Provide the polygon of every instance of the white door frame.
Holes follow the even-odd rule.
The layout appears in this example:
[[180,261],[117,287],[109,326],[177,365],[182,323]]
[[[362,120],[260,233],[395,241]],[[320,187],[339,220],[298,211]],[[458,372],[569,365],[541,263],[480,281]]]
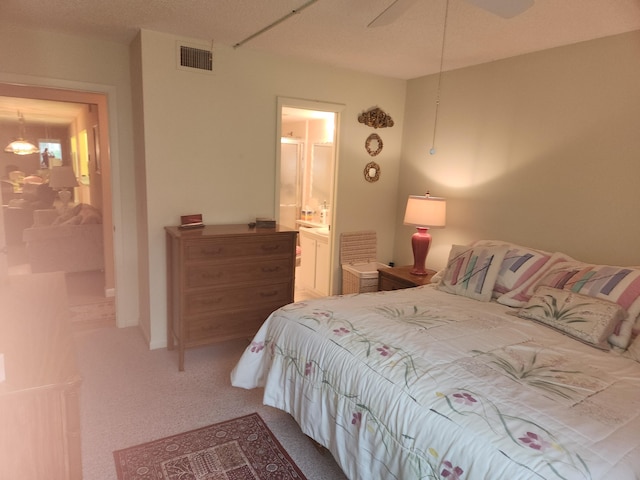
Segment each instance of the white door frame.
[[27,87],[47,87],[103,94],[106,98],[108,113],[109,143],[111,170],[111,204],[113,223],[113,255],[115,283],[117,289],[116,300],[116,321],[118,327],[128,326],[125,319],[130,318],[137,319],[137,312],[125,312],[125,305],[137,305],[137,300],[122,298],[130,292],[135,292],[138,288],[127,288],[127,284],[138,281],[135,279],[126,279],[123,260],[124,242],[122,234],[122,215],[119,155],[118,121],[116,90],[115,86],[76,81],[26,75],[9,74],[0,72],[0,83],[20,85]]
[[[335,239],[334,237],[335,213],[337,209],[337,182],[339,166],[339,137],[341,118],[341,113],[347,105],[334,103],[287,97],[277,97],[276,149],[276,165],[274,203],[274,210],[276,213],[276,220],[279,220],[280,162],[282,130],[282,111],[284,107],[327,112],[333,112],[335,115],[335,129],[334,138],[335,160],[333,176],[333,192],[330,201],[331,208],[329,222],[332,227],[329,233],[329,258],[334,259],[334,247]],[[334,266],[330,265],[329,291],[332,295],[334,282]]]

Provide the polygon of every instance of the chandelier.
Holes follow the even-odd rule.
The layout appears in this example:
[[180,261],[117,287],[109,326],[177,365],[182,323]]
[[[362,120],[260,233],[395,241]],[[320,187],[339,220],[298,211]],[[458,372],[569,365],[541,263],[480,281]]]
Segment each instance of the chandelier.
[[24,118],[22,114],[18,110],[19,130],[19,137],[14,141],[10,143],[5,147],[4,151],[9,153],[13,153],[19,155],[27,155],[37,153],[39,153],[39,148],[24,139],[25,135],[25,131]]

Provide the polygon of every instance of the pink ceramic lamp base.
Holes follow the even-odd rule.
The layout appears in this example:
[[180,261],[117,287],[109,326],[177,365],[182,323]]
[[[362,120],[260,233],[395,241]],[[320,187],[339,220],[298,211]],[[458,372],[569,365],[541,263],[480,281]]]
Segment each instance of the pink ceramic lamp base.
[[414,258],[414,264],[410,272],[412,275],[427,275],[428,273],[425,267],[425,262],[430,246],[432,237],[428,232],[428,227],[417,227],[417,232],[412,235],[412,246]]

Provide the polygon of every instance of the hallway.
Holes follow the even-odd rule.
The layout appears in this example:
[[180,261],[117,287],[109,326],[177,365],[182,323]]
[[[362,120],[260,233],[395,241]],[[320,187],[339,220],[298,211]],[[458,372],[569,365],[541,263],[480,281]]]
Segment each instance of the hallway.
[[[74,330],[96,328],[100,327],[115,326],[115,297],[105,297],[104,271],[70,272],[65,275],[71,320]],[[8,271],[10,275],[31,274],[31,269],[27,259],[24,244],[8,246]]]

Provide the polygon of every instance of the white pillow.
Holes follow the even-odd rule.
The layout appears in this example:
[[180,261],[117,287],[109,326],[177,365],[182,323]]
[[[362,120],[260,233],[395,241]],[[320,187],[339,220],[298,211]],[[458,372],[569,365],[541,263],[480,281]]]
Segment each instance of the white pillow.
[[437,288],[444,291],[482,301],[487,301],[491,300],[493,289],[504,257],[508,250],[508,246],[469,246],[453,245],[450,252],[446,267]]
[[603,300],[565,290],[542,286],[536,289],[535,293],[526,304],[518,313],[519,317],[538,321],[558,330],[583,342],[605,350],[610,349],[609,338],[627,317],[627,311],[616,303]]
[[[543,270],[541,274],[536,276],[533,283],[528,283],[526,289],[517,294],[524,298],[530,297],[534,289],[543,286],[569,291],[616,303],[626,310],[628,314],[626,319],[609,338],[610,343],[621,348],[627,348],[633,332],[634,325],[640,316],[640,270],[629,267],[589,264],[573,260],[569,261],[558,262]],[[502,299],[510,294],[506,294],[499,298],[498,302],[503,303]]]
[[640,337],[636,337],[631,343],[627,349],[621,354],[624,356],[632,359],[640,363]]

